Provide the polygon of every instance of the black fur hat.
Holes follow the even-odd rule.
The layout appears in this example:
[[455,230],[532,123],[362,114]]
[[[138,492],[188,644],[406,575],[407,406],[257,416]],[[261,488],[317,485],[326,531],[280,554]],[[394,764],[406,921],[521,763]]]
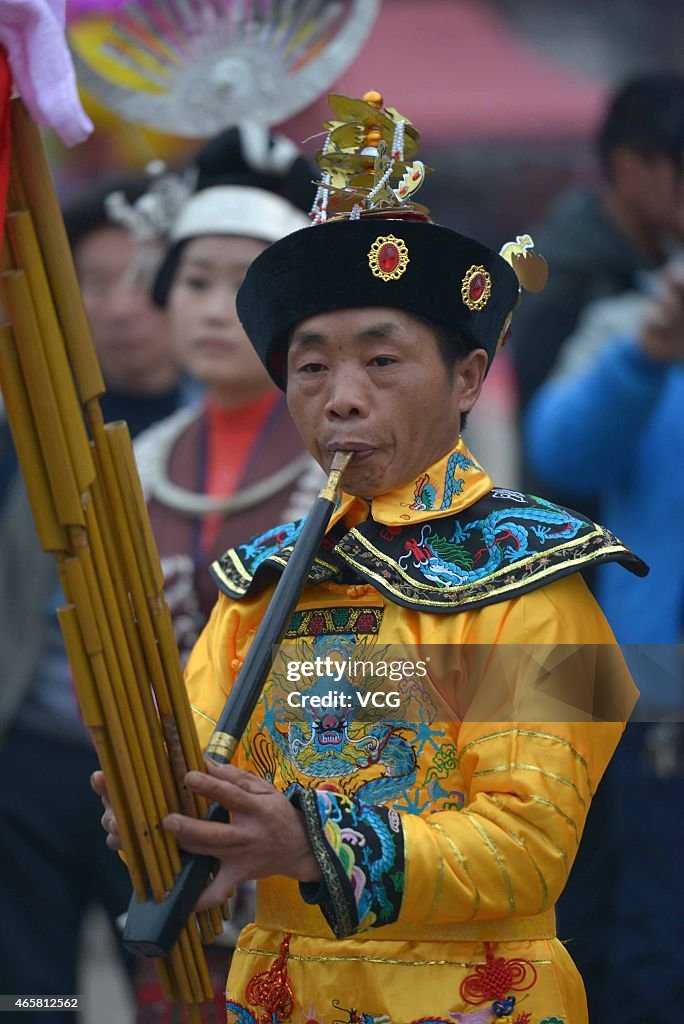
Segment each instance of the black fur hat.
[[455,330],[473,348],[485,348],[491,360],[507,334],[512,311],[519,297],[519,281],[511,264],[496,252],[470,238],[423,219],[368,217],[352,220],[340,220],[300,230],[271,245],[251,265],[236,299],[240,319],[258,354],[276,384],[284,390],[287,350],[292,330],[305,318],[324,312],[359,307],[389,307],[403,310]]

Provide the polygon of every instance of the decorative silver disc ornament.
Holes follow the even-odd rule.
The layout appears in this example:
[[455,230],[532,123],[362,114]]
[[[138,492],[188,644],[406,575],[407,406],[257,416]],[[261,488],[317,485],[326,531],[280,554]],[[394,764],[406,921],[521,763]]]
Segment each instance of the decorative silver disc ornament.
[[369,35],[382,0],[166,0],[134,0],[119,12],[98,52],[124,70],[135,73],[143,87],[125,87],[106,78],[71,45],[79,81],[98,101],[125,120],[169,134],[192,138],[211,137],[228,126],[245,120],[270,125],[281,123],[309,105],[335,81],[355,57]]

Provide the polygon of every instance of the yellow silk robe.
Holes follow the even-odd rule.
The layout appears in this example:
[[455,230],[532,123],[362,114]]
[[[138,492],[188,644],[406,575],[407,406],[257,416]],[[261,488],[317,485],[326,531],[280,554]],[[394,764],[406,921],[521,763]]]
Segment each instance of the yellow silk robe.
[[[588,1017],[582,983],[566,949],[555,936],[554,907],[575,857],[590,801],[622,732],[620,723],[541,721],[414,720],[387,731],[382,751],[373,758],[357,756],[368,725],[351,726],[345,738],[349,769],[318,773],[305,720],[295,731],[277,710],[277,684],[270,679],[235,759],[239,766],[269,779],[283,792],[299,785],[336,813],[350,796],[384,807],[385,821],[402,836],[403,862],[390,923],[384,925],[368,906],[354,933],[336,938],[320,907],[305,900],[296,882],[279,875],[258,882],[256,922],[242,930],[227,984],[228,1021],[262,1021],[266,1005],[245,990],[251,978],[283,963],[294,1001],[277,1021],[372,1024],[408,1024],[426,1018],[475,1024],[584,1024]],[[326,625],[344,631],[354,622],[369,644],[450,645],[457,665],[479,672],[492,644],[535,645],[538,664],[550,668],[571,645],[615,645],[612,633],[579,574],[572,574],[520,596],[456,614],[418,613],[387,600],[373,586],[326,582],[306,586],[298,603],[297,629],[284,642],[293,647],[319,641]],[[222,594],[188,664],[187,683],[201,742],[206,745],[273,592],[270,588],[234,602]],[[385,525],[434,519],[441,512],[417,508],[414,487],[373,501],[372,516]],[[471,504],[493,487],[485,473],[475,466],[447,509],[450,514]],[[505,978],[498,1001],[478,987],[478,968],[498,958],[523,962],[502,967]],[[338,851],[350,877],[354,828],[341,831],[329,817],[319,832]],[[334,519],[352,525],[368,515],[366,503],[345,495]],[[439,479],[447,459],[430,468],[431,479]]]

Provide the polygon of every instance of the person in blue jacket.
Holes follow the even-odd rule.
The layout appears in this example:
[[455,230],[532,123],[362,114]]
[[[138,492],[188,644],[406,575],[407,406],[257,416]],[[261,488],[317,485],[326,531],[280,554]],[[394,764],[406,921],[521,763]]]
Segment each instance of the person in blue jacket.
[[603,519],[622,541],[643,551],[652,573],[639,589],[625,586],[608,565],[598,570],[597,596],[620,642],[665,645],[681,641],[684,624],[684,530],[680,529],[684,508],[684,265],[674,263],[652,286],[658,294],[627,293],[592,305],[565,347],[556,372],[534,399],[526,418],[526,445],[536,471],[551,484],[570,483],[578,495],[599,499]]
[[[674,261],[661,273],[644,281],[644,288],[591,305],[562,350],[556,369],[529,406],[524,425],[529,458],[540,478],[552,484],[570,485],[577,494],[598,500],[602,519],[623,543],[639,548],[652,569],[637,593],[630,580],[617,579],[610,566],[598,567],[596,595],[617,637],[632,660],[641,694],[640,723],[630,725],[606,778],[605,820],[600,832],[604,856],[612,862],[612,924],[603,937],[605,968],[603,990],[597,998],[603,1020],[619,1002],[621,1024],[665,1022],[684,996],[684,879],[677,863],[684,838],[684,747],[682,717],[684,690],[681,640],[684,633],[684,265]],[[581,880],[585,893],[597,864],[588,867]]]

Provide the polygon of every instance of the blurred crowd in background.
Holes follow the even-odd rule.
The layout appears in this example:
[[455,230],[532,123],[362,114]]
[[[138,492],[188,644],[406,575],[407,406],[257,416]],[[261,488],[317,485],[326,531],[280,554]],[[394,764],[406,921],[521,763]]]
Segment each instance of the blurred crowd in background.
[[[412,120],[422,135],[421,157],[434,171],[423,191],[434,220],[497,247],[527,231],[549,262],[550,282],[544,294],[526,297],[514,318],[512,340],[494,366],[467,429],[468,443],[498,485],[544,495],[594,516],[651,565],[651,575],[643,582],[609,565],[590,581],[620,643],[641,646],[642,720],[630,726],[590,813],[584,844],[559,909],[559,932],[586,979],[592,1021],[670,1023],[684,1003],[684,884],[676,866],[683,833],[684,745],[680,720],[684,699],[679,651],[684,623],[684,263],[684,10],[679,0],[574,0],[385,0],[365,48],[331,90],[356,97],[373,88]],[[21,773],[23,792],[0,790],[0,992],[67,991],[74,980],[80,921],[92,900],[104,905],[113,923],[127,906],[127,875],[100,836],[98,802],[86,784],[95,763],[68,689],[68,669],[52,612],[58,599],[56,574],[36,544],[6,425],[0,423],[0,690],[0,773]],[[190,309],[193,251],[220,264],[215,276],[233,296],[241,262],[257,254],[261,240],[245,252],[186,249],[155,305],[146,277],[131,273],[136,247],[126,228],[107,219],[103,197],[119,186],[131,202],[145,190],[144,166],[156,157],[179,169],[208,159],[204,140],[177,139],[125,123],[85,96],[96,130],[87,143],[70,151],[47,139],[87,309],[109,391],[104,410],[108,418],[126,418],[135,435],[163,420],[168,426],[139,446],[143,471],[160,446],[184,437],[190,467],[184,487],[194,488],[202,429],[237,438],[234,465],[197,485],[204,495],[229,496],[269,475],[249,468],[255,460],[268,461],[273,430],[282,444],[276,462],[296,463],[281,509],[269,506],[269,522],[297,502],[303,512],[317,484],[295,438],[283,437],[280,400],[254,367],[235,380],[218,372],[211,353],[193,353],[179,308]],[[206,509],[197,544],[156,507],[151,480],[150,509],[176,590],[193,598],[182,607],[183,626],[194,638],[210,582],[194,584],[217,549],[237,541],[250,513],[223,530],[234,509]],[[120,3],[67,2],[72,43],[87,53]],[[324,96],[278,129],[310,158],[327,108]],[[127,960],[141,1021],[162,1020],[149,971]],[[53,816],[65,827],[50,829],[34,752],[38,735],[44,756],[55,767]],[[248,185],[256,172],[234,135],[208,161],[240,163]],[[306,210],[288,191],[293,177],[310,178],[286,159],[266,185]],[[231,936],[216,958],[217,987],[224,980]],[[233,313],[207,306],[207,323],[228,323]],[[197,228],[175,239],[197,245],[209,231]],[[188,429],[196,403],[205,403],[196,436]],[[238,227],[218,231],[234,244]],[[222,1020],[220,992],[212,1019]]]

